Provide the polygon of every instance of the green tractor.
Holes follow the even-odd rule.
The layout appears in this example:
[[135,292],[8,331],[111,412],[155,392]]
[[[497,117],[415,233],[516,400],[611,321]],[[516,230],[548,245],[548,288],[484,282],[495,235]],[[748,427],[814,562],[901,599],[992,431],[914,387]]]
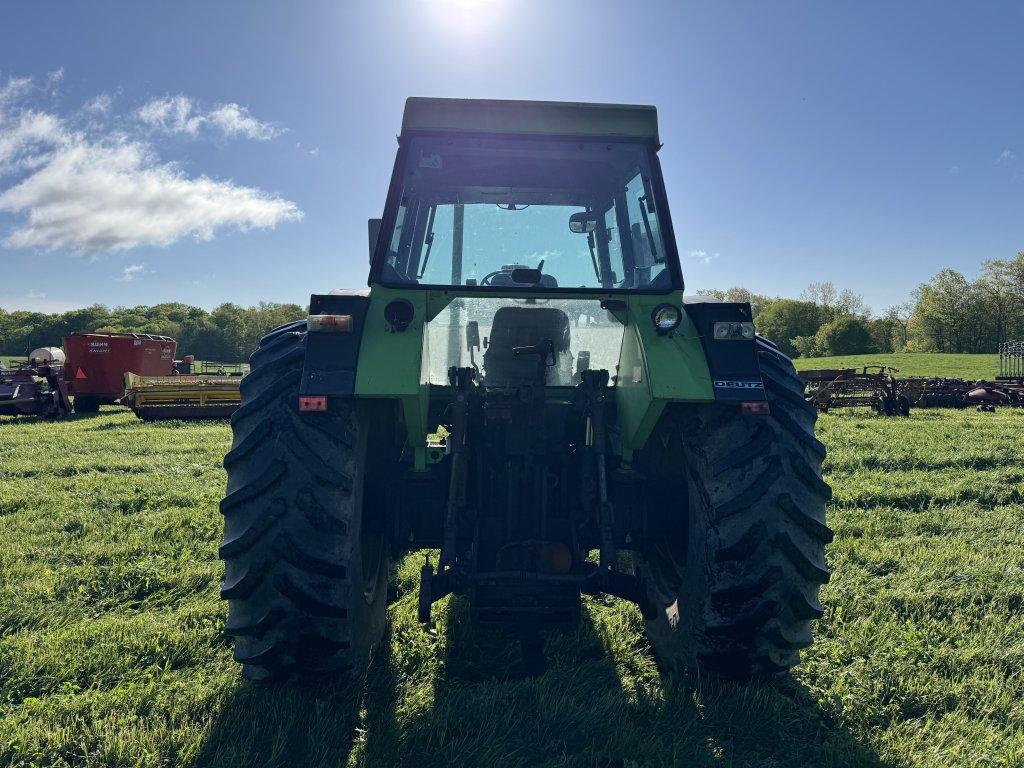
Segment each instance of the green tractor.
[[811,622],[821,616],[818,589],[828,578],[823,549],[831,537],[823,516],[830,489],[820,478],[825,450],[814,434],[816,414],[789,359],[754,331],[749,304],[686,298],[660,166],[656,109],[644,106],[413,98],[406,103],[399,147],[382,220],[371,220],[369,288],[312,295],[308,319],[279,327],[264,337],[241,386],[242,405],[232,417],[222,556],[234,655],[250,679],[359,675],[385,628],[390,559],[412,550],[426,550],[419,588],[419,618],[429,623],[434,602],[452,593],[467,598],[471,619],[516,634],[535,655],[540,631],[577,624],[583,595],[612,595],[638,605],[655,655],[664,669],[696,670],[724,677],[770,676],[788,671],[811,642]]

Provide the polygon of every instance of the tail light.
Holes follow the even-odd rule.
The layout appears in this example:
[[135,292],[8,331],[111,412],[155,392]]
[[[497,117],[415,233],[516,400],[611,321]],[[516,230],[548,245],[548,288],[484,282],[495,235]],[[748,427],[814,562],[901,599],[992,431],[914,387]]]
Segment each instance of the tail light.
[[320,332],[351,333],[353,327],[352,316],[347,314],[343,315],[322,314],[308,316],[308,330],[311,332]]
[[713,328],[713,338],[717,341],[742,340],[749,341],[755,339],[755,328],[753,322],[715,322]]
[[327,412],[327,396],[299,396],[299,412]]

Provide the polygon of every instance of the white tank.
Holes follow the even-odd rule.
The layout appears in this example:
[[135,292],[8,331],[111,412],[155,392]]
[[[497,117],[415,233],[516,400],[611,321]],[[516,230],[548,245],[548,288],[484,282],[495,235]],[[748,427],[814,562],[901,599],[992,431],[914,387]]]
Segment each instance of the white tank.
[[33,365],[49,365],[56,366],[65,364],[65,355],[63,351],[60,347],[45,347],[34,349],[29,355],[29,363]]

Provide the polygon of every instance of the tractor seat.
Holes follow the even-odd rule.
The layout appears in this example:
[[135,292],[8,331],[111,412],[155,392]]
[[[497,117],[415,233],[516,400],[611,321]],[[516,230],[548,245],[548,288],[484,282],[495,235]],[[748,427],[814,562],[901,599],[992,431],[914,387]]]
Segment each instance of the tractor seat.
[[537,357],[533,355],[515,356],[512,351],[515,347],[536,345],[547,339],[551,340],[556,357],[569,351],[570,325],[566,313],[561,309],[545,307],[502,307],[494,314],[487,348],[483,357],[484,385],[499,387],[536,383]]

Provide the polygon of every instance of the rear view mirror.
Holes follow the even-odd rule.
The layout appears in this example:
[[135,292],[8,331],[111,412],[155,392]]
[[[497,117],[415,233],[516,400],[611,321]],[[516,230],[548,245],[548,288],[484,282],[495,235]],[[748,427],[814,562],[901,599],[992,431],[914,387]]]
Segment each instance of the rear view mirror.
[[588,234],[593,232],[597,229],[599,221],[598,213],[585,211],[572,214],[569,219],[569,227],[571,232],[575,234]]

